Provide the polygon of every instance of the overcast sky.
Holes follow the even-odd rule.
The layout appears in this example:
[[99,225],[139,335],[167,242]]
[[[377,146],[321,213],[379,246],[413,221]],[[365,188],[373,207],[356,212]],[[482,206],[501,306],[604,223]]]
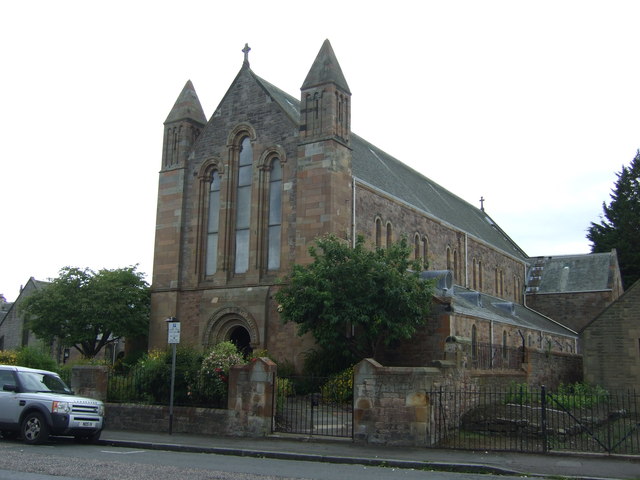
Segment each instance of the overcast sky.
[[43,1],[0,2],[0,42],[2,49],[0,83],[1,184],[0,291],[11,302],[31,276],[43,280],[56,276],[62,266],[114,268],[136,264],[151,280],[158,177],[164,121],[188,78],[193,82],[207,117],[213,112],[242,65],[244,43],[251,45],[250,64],[255,73],[295,97],[324,39],[329,38],[351,90],[353,131],[474,205],[484,196],[486,212],[531,256],[587,253],[590,246],[584,235],[591,221],[598,221],[621,166],[629,164],[640,145],[639,1],[490,1],[262,1]]

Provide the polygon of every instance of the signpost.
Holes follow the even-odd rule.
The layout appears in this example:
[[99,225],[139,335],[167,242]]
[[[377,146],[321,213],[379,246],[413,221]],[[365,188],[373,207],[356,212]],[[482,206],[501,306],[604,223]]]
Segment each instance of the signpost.
[[166,319],[168,327],[168,342],[172,347],[172,360],[171,379],[170,394],[169,417],[169,434],[172,435],[173,411],[175,379],[176,355],[176,345],[180,343],[180,321],[175,317],[170,317]]

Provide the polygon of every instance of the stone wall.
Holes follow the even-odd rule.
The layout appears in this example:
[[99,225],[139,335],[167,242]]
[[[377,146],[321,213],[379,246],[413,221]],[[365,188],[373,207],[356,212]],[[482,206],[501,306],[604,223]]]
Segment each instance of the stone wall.
[[428,443],[432,427],[432,414],[427,393],[436,385],[445,382],[445,377],[439,368],[427,367],[385,367],[372,359],[365,359],[354,367],[354,405],[353,424],[354,438],[356,442],[376,444],[422,446]]
[[527,376],[527,384],[535,386],[544,385],[551,389],[557,388],[562,383],[566,384],[578,382],[583,380],[583,356],[574,354],[557,352],[545,352],[527,348],[525,357],[527,361],[524,365]]
[[[277,367],[269,358],[259,358],[255,362],[242,366],[231,367],[229,378],[228,409],[218,409],[174,406],[173,410],[172,433],[183,433],[259,437],[270,434],[273,409],[273,386]],[[169,406],[125,404],[116,404],[108,403],[106,407],[106,428],[116,430],[134,430],[158,432],[169,432]]]
[[526,298],[527,306],[532,309],[541,313],[568,327],[577,332],[581,330],[602,311],[615,299],[612,291],[585,292],[580,292],[565,294],[561,293],[551,294],[527,294]]
[[611,391],[626,389],[640,391],[640,281],[631,286],[616,302],[611,305],[583,330],[581,340],[583,347],[585,380],[602,386]]
[[100,400],[106,401],[107,397],[108,379],[108,367],[95,365],[77,365],[72,368],[70,386],[76,395],[83,396]]

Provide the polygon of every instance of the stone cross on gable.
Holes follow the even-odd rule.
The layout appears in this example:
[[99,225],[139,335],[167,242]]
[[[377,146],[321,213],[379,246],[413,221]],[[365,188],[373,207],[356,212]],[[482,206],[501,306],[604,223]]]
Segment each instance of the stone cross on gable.
[[481,211],[484,211],[484,204],[485,200],[483,196],[481,196],[480,201],[481,207]]
[[246,42],[245,46],[242,51],[244,54],[244,62],[242,62],[246,65],[249,65],[248,55],[251,49]]

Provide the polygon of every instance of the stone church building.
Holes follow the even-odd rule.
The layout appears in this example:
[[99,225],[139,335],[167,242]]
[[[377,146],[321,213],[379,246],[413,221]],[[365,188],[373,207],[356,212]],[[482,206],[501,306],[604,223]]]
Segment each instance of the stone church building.
[[382,247],[406,235],[416,258],[425,259],[426,276],[439,280],[430,327],[415,338],[406,358],[395,361],[423,365],[442,357],[448,337],[503,347],[526,347],[569,354],[577,353],[577,332],[526,307],[524,294],[532,261],[483,209],[476,208],[351,131],[351,91],[328,39],[322,46],[302,84],[299,99],[289,95],[251,71],[246,46],[243,65],[210,119],[206,119],[192,83],[187,82],[164,123],[164,141],[159,183],[149,348],[164,348],[167,344],[166,318],[175,316],[182,322],[181,342],[205,348],[227,339],[245,348],[266,349],[277,359],[289,359],[298,369],[314,341],[309,337],[298,337],[293,324],[282,324],[274,297],[278,284],[296,263],[309,263],[308,248],[318,236],[331,232],[350,242],[361,233],[372,247]]

